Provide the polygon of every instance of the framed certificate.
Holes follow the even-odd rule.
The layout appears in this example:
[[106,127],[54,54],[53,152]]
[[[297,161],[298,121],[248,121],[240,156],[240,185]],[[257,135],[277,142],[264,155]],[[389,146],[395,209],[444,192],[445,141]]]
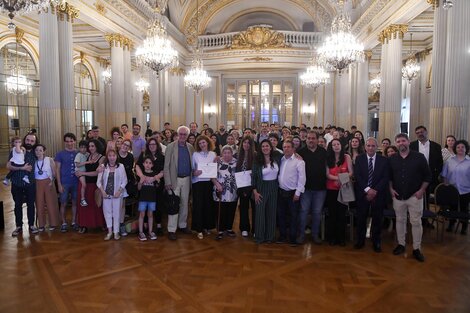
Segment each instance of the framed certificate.
[[210,179],[213,178],[217,178],[217,163],[198,163],[198,170],[200,170],[203,172],[197,177],[206,179],[208,178]]
[[246,186],[251,186],[252,182],[252,171],[250,170],[246,170],[248,171],[237,172],[236,171],[235,176],[237,187],[237,188],[248,187]]

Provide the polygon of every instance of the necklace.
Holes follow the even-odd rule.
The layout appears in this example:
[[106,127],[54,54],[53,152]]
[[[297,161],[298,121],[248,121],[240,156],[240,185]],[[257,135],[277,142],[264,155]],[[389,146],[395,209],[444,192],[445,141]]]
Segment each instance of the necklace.
[[[36,166],[38,170],[38,174],[41,175],[43,175],[44,159],[43,160],[39,160],[36,162]],[[42,161],[41,167],[39,167],[39,161]]]

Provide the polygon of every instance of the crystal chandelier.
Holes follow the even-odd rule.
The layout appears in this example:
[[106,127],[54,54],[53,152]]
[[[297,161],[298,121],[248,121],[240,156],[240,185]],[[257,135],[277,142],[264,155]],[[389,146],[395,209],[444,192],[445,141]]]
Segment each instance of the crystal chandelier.
[[162,23],[156,18],[151,24],[147,32],[147,37],[141,46],[137,48],[135,55],[138,66],[145,66],[151,69],[158,76],[161,71],[169,67],[176,65],[178,60],[178,53],[172,46],[171,41],[167,38],[165,29]]
[[137,91],[141,92],[145,92],[149,90],[148,89],[150,85],[150,83],[141,77],[135,84],[136,86]]
[[193,57],[192,64],[190,71],[185,75],[184,80],[185,86],[194,90],[198,94],[200,90],[204,89],[210,86],[211,80],[207,73],[203,68],[203,63],[199,47],[198,33],[199,19],[199,11],[198,0],[196,6],[196,32],[195,37],[196,45]]
[[4,0],[0,0],[0,11],[7,13],[11,21],[8,25],[8,29],[13,29],[16,27],[12,20],[16,15],[20,15],[27,14],[34,11],[46,10],[50,6],[55,6],[62,2],[62,0]]
[[376,77],[370,81],[370,85],[375,89],[380,89],[381,83],[381,77],[379,72]]
[[192,61],[192,66],[190,71],[185,75],[184,80],[185,86],[194,90],[198,94],[200,90],[204,89],[210,86],[211,80],[207,73],[203,68],[203,63],[201,58],[199,54],[199,49],[196,49],[195,55]]
[[19,69],[15,65],[11,72],[11,76],[6,77],[6,85],[8,93],[16,95],[25,95],[28,91],[28,87],[32,86],[31,85],[31,84],[25,76],[20,73]]
[[102,73],[102,77],[105,84],[106,85],[111,85],[112,81],[112,72],[110,66],[108,65],[106,69]]
[[444,0],[443,3],[443,9],[447,10],[452,8],[453,6],[453,1],[451,0]]
[[411,40],[410,43],[410,55],[405,64],[405,65],[402,69],[402,76],[410,82],[415,79],[418,75],[420,70],[420,67],[417,61],[415,56],[412,53],[412,33],[410,33]]
[[308,88],[312,88],[315,90],[320,86],[329,83],[329,73],[322,67],[318,63],[316,58],[312,58],[306,70],[300,77],[301,85]]
[[331,33],[329,37],[327,37],[323,45],[317,50],[320,57],[320,61],[327,64],[341,74],[343,69],[347,67],[352,63],[357,62],[362,62],[364,58],[363,45],[359,43],[351,32],[351,24],[349,16],[344,12],[343,5],[343,1],[340,1],[340,12],[333,20],[331,28]]

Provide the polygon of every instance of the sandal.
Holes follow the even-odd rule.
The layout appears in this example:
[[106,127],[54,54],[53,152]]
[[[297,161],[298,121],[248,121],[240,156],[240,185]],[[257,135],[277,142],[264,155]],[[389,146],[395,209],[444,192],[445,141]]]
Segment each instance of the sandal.
[[80,201],[80,205],[83,207],[89,206],[88,205],[88,204],[86,200],[85,199],[81,199]]

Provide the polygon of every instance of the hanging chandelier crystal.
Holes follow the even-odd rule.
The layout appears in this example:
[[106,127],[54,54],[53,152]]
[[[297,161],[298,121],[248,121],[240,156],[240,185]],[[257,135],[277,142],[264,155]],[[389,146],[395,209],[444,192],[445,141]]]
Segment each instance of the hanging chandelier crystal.
[[184,79],[185,86],[194,90],[198,94],[200,90],[210,87],[211,79],[203,68],[203,63],[201,53],[199,46],[198,34],[199,34],[198,28],[199,26],[199,11],[198,0],[196,3],[196,25],[195,40],[196,44],[195,46],[191,69],[185,76]]
[[185,75],[184,80],[185,86],[194,90],[198,94],[200,90],[202,90],[210,86],[211,80],[207,73],[203,68],[203,63],[202,59],[199,54],[199,49],[196,49],[196,51],[192,61],[192,66],[190,71]]
[[315,90],[320,86],[329,83],[329,73],[322,67],[318,63],[316,58],[312,58],[306,70],[300,77],[301,85],[308,88],[312,88]]
[[402,69],[402,76],[410,82],[415,79],[418,75],[420,70],[420,66],[417,61],[415,56],[413,55],[412,50],[412,33],[410,33],[411,40],[410,41],[410,55],[406,62],[404,67]]
[[112,81],[112,72],[110,66],[108,65],[105,71],[102,72],[103,82],[104,80],[105,85],[111,85]]
[[12,20],[17,15],[22,15],[30,13],[36,11],[45,10],[51,6],[55,6],[62,2],[62,0],[0,0],[0,11],[8,14],[8,16],[11,20],[8,26],[9,29],[13,29],[16,27]]
[[28,87],[32,86],[31,85],[31,84],[26,77],[27,76],[22,75],[17,67],[14,67],[11,72],[11,76],[6,77],[6,82],[7,92],[14,95],[25,95],[28,91]]
[[364,59],[364,49],[363,45],[359,43],[351,32],[351,24],[349,16],[344,12],[343,5],[343,1],[340,1],[341,8],[339,13],[333,20],[331,28],[331,33],[329,37],[327,37],[324,43],[318,50],[319,57],[321,62],[326,64],[336,70],[341,74],[343,69],[347,68],[351,63],[358,62],[362,62]]
[[150,83],[141,77],[135,84],[136,86],[137,91],[142,92],[147,92],[150,85]]
[[380,89],[381,83],[381,77],[379,72],[376,77],[370,81],[370,85],[375,89]]
[[158,76],[161,71],[169,67],[177,66],[178,58],[178,53],[172,46],[171,41],[167,38],[165,29],[162,23],[156,18],[151,24],[147,32],[147,37],[141,46],[136,49],[136,60],[138,65],[148,67]]

